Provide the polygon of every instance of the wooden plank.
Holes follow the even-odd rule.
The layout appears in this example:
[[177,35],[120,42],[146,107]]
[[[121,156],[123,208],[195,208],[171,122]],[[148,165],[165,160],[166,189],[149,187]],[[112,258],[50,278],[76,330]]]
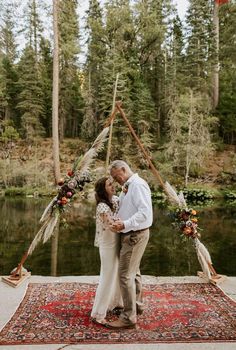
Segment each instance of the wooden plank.
[[22,275],[21,277],[17,277],[13,278],[10,274],[10,276],[2,276],[2,281],[7,284],[15,288],[22,284],[25,280],[31,276],[31,272],[27,272],[23,274]]
[[210,280],[210,283],[217,285],[221,283],[227,279],[227,276],[225,275],[218,275],[214,278],[213,276]]
[[213,284],[217,285],[221,283],[227,279],[227,276],[225,275],[221,275],[217,274],[216,276],[211,276],[210,280],[202,271],[198,271],[197,274],[199,277]]

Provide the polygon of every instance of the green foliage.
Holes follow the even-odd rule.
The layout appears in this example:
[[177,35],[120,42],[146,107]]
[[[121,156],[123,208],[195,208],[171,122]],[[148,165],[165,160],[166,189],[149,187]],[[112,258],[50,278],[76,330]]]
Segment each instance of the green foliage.
[[40,42],[40,48],[39,52],[40,58],[38,63],[39,71],[39,77],[42,89],[42,100],[44,111],[42,120],[42,124],[46,132],[46,136],[51,136],[52,132],[51,128],[52,118],[52,88],[53,66],[52,52],[51,43],[43,38],[42,38]]
[[80,129],[82,122],[82,111],[84,106],[81,92],[80,73],[77,60],[80,52],[79,39],[79,27],[77,15],[76,13],[78,1],[76,0],[66,0],[59,3],[59,36],[60,58],[60,71],[59,75],[60,79],[59,104],[60,134],[62,140],[64,136],[71,137],[75,137],[79,135]]
[[98,0],[89,0],[89,8],[86,14],[86,24],[85,28],[86,40],[88,47],[84,72],[85,77],[84,86],[84,91],[83,95],[85,102],[85,108],[81,132],[81,136],[85,139],[91,141],[97,136],[99,118],[100,113],[104,113],[100,109],[101,103],[100,103],[102,79],[103,79],[103,66],[106,59],[106,35],[103,20],[103,12]]
[[16,57],[16,49],[17,47],[15,37],[15,14],[16,16],[15,9],[17,8],[16,4],[13,4],[11,0],[7,0],[0,4],[1,9],[0,20],[0,29],[1,33],[0,38],[0,52],[2,52],[8,59],[12,64],[15,61]]
[[25,20],[22,28],[21,29],[25,34],[27,43],[33,50],[37,58],[38,56],[38,51],[40,44],[43,28],[42,22],[39,14],[40,12],[40,2],[36,0],[27,0],[27,4],[24,9],[24,18]]
[[16,186],[18,187],[12,187],[5,189],[4,194],[7,196],[13,196],[11,197],[18,196],[22,196],[26,194],[26,190],[25,188],[21,186],[20,187]]
[[193,202],[198,201],[203,202],[210,199],[214,199],[213,198],[214,193],[212,192],[213,191],[196,188],[186,189],[186,188],[182,190],[185,198],[186,198],[187,202]]
[[227,189],[224,193],[224,198],[227,199],[232,200],[236,200],[236,191],[228,190]]
[[9,120],[14,121],[15,125],[19,127],[18,118],[18,114],[16,108],[17,96],[18,92],[17,82],[18,78],[15,66],[6,55],[0,55],[0,118]]
[[[59,44],[60,58],[59,129],[61,140],[65,137],[79,137],[90,143],[94,140],[112,109],[115,80],[118,72],[119,76],[116,100],[121,100],[126,114],[152,159],[156,162],[163,178],[167,178],[178,184],[190,177],[197,177],[206,171],[204,163],[214,147],[213,141],[236,144],[236,120],[235,116],[236,94],[236,56],[235,52],[236,8],[235,1],[230,1],[219,8],[220,32],[219,60],[220,66],[220,99],[218,108],[213,116],[211,109],[212,81],[212,73],[217,61],[213,23],[212,19],[214,1],[206,0],[189,0],[186,20],[182,24],[173,0],[111,0],[107,1],[89,0],[89,7],[86,16],[85,28],[81,28],[78,16],[80,12],[80,0],[64,0],[59,2]],[[52,2],[31,0],[18,8],[13,0],[1,1],[0,28],[0,119],[10,121],[17,132],[30,142],[42,136],[52,137],[52,61],[51,18]],[[122,157],[143,170],[148,167],[119,114],[114,123],[111,158]],[[21,45],[18,58],[16,47],[19,33],[24,36],[25,48]],[[234,182],[234,176],[223,173],[220,181]],[[47,32],[43,32],[42,20],[46,14],[48,25]],[[11,128],[6,131],[6,138],[15,137]],[[81,47],[85,42],[87,46],[81,56]],[[22,11],[19,24],[17,11]],[[190,97],[190,88],[193,93],[193,101]],[[105,151],[101,156],[105,158]]]
[[228,4],[220,7],[220,49],[219,56],[221,69],[220,70],[220,100],[217,112],[220,122],[220,134],[222,135],[224,142],[231,144],[235,144],[236,138],[236,119],[235,115],[236,97],[236,47],[235,42],[236,20],[236,2],[229,2]]
[[4,142],[6,144],[9,142],[15,141],[19,139],[19,135],[17,131],[13,126],[10,121],[5,121],[1,123],[0,124],[0,141]]
[[2,58],[0,56],[0,113],[1,119],[3,119],[5,115],[5,111],[7,104],[7,96],[6,81],[5,72],[4,70]]
[[174,101],[169,116],[168,124],[169,124],[169,141],[167,145],[167,151],[166,153],[167,159],[172,159],[172,166],[176,168],[183,169],[183,173],[185,176],[185,183],[187,184],[188,177],[191,169],[193,167],[200,169],[204,163],[204,160],[210,155],[213,150],[213,144],[211,140],[211,130],[216,121],[216,119],[209,112],[209,102],[206,96],[204,96],[197,94],[193,97],[192,93],[189,95],[182,95]]
[[39,196],[51,197],[56,195],[57,191],[55,189],[43,188],[44,187],[38,188],[33,188],[28,186],[18,187],[13,187],[6,188],[4,192],[5,196],[15,197],[16,196],[26,196],[33,197],[33,196],[37,198]]
[[213,2],[204,0],[190,0],[186,18],[187,26],[187,52],[185,65],[186,77],[186,82],[189,87],[195,90],[201,91],[203,93],[209,93],[212,75],[213,66],[216,62],[215,37],[212,16],[213,18]]
[[18,73],[20,77],[18,83],[19,88],[20,92],[18,96],[18,102],[17,107],[21,114],[21,122],[22,134],[25,139],[30,142],[34,142],[35,138],[44,134],[44,130],[42,126],[41,120],[44,116],[43,99],[43,94],[42,89],[39,78],[37,62],[36,58],[35,53],[31,47],[26,47],[19,63],[18,68]]
[[152,195],[152,200],[153,204],[158,204],[159,207],[162,207],[167,204],[166,197],[163,192],[156,191],[154,192],[152,191],[151,197]]
[[91,91],[91,89],[89,89],[86,93],[84,97],[85,97],[85,102],[84,115],[81,130],[81,135],[83,139],[87,140],[92,141],[97,133],[97,129],[96,110],[94,97]]

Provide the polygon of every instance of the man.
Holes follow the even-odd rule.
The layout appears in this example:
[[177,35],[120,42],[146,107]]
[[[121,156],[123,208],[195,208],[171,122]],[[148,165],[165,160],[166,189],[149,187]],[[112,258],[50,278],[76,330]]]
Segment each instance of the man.
[[124,304],[124,308],[120,315],[119,319],[115,321],[106,324],[107,327],[115,329],[132,328],[136,328],[137,318],[137,314],[143,313],[142,290],[141,277],[139,269],[141,259],[145,250],[149,237],[149,227],[152,225],[153,217],[151,195],[150,189],[147,183],[135,173],[133,173],[127,163],[121,160],[115,160],[110,167],[110,173],[114,180],[123,186],[123,191],[120,196],[120,208],[118,214],[118,219],[112,225],[112,229],[121,233],[121,245],[119,269],[120,286]]

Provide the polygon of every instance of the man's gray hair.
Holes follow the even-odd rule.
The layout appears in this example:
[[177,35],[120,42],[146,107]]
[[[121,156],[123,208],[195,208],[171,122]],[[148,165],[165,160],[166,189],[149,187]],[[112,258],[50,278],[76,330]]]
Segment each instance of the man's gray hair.
[[124,168],[128,171],[126,172],[132,173],[132,171],[130,167],[125,161],[121,160],[116,160],[112,162],[109,168],[110,168],[110,172],[113,169],[117,169]]

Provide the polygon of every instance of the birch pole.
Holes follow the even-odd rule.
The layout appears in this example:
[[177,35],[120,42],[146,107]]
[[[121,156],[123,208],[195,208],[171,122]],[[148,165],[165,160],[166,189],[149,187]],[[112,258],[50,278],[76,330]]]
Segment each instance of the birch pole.
[[51,276],[57,276],[57,264],[58,252],[58,248],[59,230],[59,225],[58,223],[54,233],[52,237],[51,246]]
[[[113,125],[114,119],[112,119],[110,125],[109,135],[108,144],[106,159],[106,164],[105,169],[107,174],[110,159],[111,147],[112,137]],[[119,73],[117,73],[116,78],[115,84],[113,97],[112,114],[114,113],[116,106],[116,98],[118,82],[119,77]]]
[[[59,147],[59,118],[58,114],[59,106],[59,44],[58,21],[58,0],[53,0],[53,32],[54,38],[53,61],[53,81],[52,104],[52,126],[53,148],[53,163],[55,184],[58,184],[61,175],[60,172]],[[52,238],[51,253],[51,275],[56,277],[57,271],[57,256],[58,248],[59,226],[59,221],[55,228],[54,234]]]

